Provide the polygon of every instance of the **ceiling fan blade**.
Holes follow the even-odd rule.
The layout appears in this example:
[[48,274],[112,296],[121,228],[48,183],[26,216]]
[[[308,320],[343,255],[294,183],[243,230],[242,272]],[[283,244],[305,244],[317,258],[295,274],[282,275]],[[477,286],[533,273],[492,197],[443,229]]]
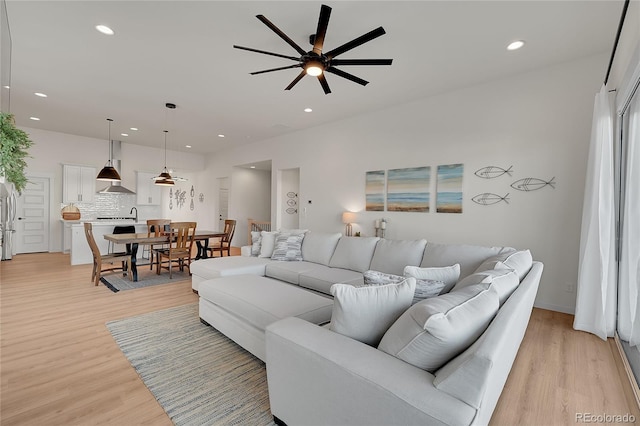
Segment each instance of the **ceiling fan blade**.
[[297,44],[263,15],[257,15],[256,17],[273,31],[286,42],[292,47],[302,56],[308,53],[305,51]]
[[298,61],[301,59],[299,58],[289,56],[271,52],[260,50],[252,48],[235,45],[234,44],[234,48],[248,51],[274,56],[288,59]]
[[339,76],[364,86],[368,84],[369,82],[353,75],[349,73],[345,72],[334,67],[329,67],[324,71],[332,73]]
[[282,70],[294,68],[302,67],[302,64],[297,64],[293,65],[281,67],[270,69],[254,72],[249,73],[252,75],[255,75],[265,73]]
[[330,51],[324,54],[330,59],[348,51],[363,44],[383,35],[386,33],[383,27],[379,27],[371,31]]
[[302,70],[300,74],[284,89],[286,90],[290,90],[306,75],[306,71],[304,70]]
[[319,55],[321,55],[325,37],[331,13],[331,7],[322,4],[319,17],[317,29],[314,40],[313,52]]
[[335,59],[331,61],[331,65],[339,66],[342,65],[392,65],[392,59]]
[[325,77],[324,73],[322,74],[321,74],[317,77],[323,89],[325,94],[327,94],[331,93],[331,91]]

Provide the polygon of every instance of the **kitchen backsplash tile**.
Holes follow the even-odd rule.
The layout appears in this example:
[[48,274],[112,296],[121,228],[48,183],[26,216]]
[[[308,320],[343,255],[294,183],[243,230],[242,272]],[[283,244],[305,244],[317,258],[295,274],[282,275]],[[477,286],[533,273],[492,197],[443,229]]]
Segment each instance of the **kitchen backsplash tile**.
[[[130,212],[132,207],[136,207],[138,211],[138,216],[139,220],[153,219],[161,217],[161,206],[140,206],[136,205],[136,194],[102,194],[98,193],[94,194],[94,203],[72,203],[81,211],[81,220],[91,220],[100,217],[126,217],[133,216]],[[63,203],[61,209],[67,205]]]

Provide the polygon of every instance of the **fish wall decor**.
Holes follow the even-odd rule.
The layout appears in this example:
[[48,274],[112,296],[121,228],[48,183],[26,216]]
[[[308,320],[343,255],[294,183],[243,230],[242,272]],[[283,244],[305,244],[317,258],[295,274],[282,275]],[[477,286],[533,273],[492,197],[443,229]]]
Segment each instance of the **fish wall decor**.
[[513,188],[520,191],[525,191],[527,192],[541,189],[547,186],[549,186],[554,189],[555,189],[556,182],[554,181],[555,177],[553,177],[548,181],[536,178],[529,177],[521,179],[512,183],[511,186]]
[[505,174],[512,176],[513,171],[511,166],[506,170],[500,167],[496,166],[486,166],[473,173],[480,178],[489,179],[493,179],[501,176]]
[[499,195],[492,193],[483,193],[475,196],[470,199],[477,204],[486,206],[496,204],[502,202],[509,204],[508,200],[509,192],[503,198]]

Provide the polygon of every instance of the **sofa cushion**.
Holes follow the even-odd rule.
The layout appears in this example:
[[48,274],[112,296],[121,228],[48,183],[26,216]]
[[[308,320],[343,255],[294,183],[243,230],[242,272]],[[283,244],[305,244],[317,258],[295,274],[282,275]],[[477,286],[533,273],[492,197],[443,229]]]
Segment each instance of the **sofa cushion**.
[[376,346],[387,330],[406,309],[410,306],[415,289],[415,278],[406,278],[402,282],[382,285],[356,287],[346,284],[335,284],[329,289],[334,298],[330,329],[336,332],[352,338],[369,345]]
[[363,285],[363,276],[361,273],[345,269],[332,268],[318,264],[319,268],[304,272],[299,274],[299,285],[302,287],[321,292],[328,295],[330,294],[330,286],[337,283],[344,283],[354,285]]
[[458,291],[464,288],[475,285],[482,285],[487,288],[490,288],[498,294],[500,306],[502,305],[518,286],[520,281],[516,272],[511,269],[497,269],[474,273],[464,278],[457,283],[451,291]]
[[266,326],[280,319],[290,316],[295,316],[316,324],[322,324],[329,320],[332,307],[332,299],[303,290],[295,286],[265,277],[260,277],[253,275],[240,275],[209,280],[201,283],[199,293],[200,297],[242,319],[260,330],[264,330]]
[[328,265],[335,250],[337,244],[340,239],[341,235],[340,233],[321,233],[309,232],[305,237],[302,244],[302,256],[305,261],[316,263],[324,265]]
[[289,234],[281,233],[276,236],[275,244],[271,259],[281,261],[302,261],[303,259],[301,250],[302,242],[304,238],[304,234]]
[[422,259],[427,242],[425,239],[415,240],[394,240],[380,239],[377,244],[370,265],[370,269],[396,275],[402,275],[405,266],[409,265],[418,266]]
[[424,268],[412,266],[406,266],[404,269],[404,276],[409,277],[413,277],[419,280],[432,280],[444,282],[444,285],[441,290],[442,294],[449,292],[458,281],[460,274],[460,264],[455,264],[455,265],[443,267],[426,267]]
[[497,294],[483,286],[476,285],[433,298],[427,299],[411,307],[391,326],[382,339],[378,348],[387,353],[424,370],[432,372],[438,369],[469,346],[482,334],[498,311],[499,303]]
[[270,259],[256,257],[236,256],[229,256],[227,257],[222,257],[202,259],[192,262],[189,269],[192,274],[205,279],[209,279],[232,275],[249,274],[264,276],[265,274],[266,265],[273,261]]
[[265,276],[287,282],[293,284],[299,284],[299,277],[301,273],[306,273],[314,270],[323,268],[323,266],[318,264],[304,261],[298,262],[269,262],[266,266]]
[[264,258],[271,258],[273,251],[275,247],[275,240],[278,232],[272,231],[261,231],[261,244],[259,257]]
[[333,254],[329,263],[329,267],[347,269],[359,272],[363,272],[370,269],[371,260],[377,243],[379,239],[378,237],[341,237]]
[[491,256],[515,250],[509,247],[489,247],[459,244],[440,244],[428,242],[425,249],[423,258],[420,267],[440,267],[452,265],[456,263],[460,264],[460,278],[464,278],[474,272],[483,261]]
[[523,279],[532,267],[533,259],[530,250],[522,250],[520,251],[515,251],[498,254],[487,259],[477,268],[475,272],[480,272],[493,269],[514,269],[518,275],[520,281]]

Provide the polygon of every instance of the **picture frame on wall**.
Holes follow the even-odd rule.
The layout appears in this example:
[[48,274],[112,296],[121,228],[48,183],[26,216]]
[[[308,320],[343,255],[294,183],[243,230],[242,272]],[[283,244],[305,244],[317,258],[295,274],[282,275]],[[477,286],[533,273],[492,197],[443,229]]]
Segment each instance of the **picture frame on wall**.
[[429,212],[430,206],[430,167],[425,166],[418,167],[388,170],[387,179],[387,211],[410,212]]
[[463,209],[463,191],[462,189],[464,166],[463,164],[452,164],[448,165],[439,165],[437,171],[437,190],[436,211],[439,213],[462,213]]
[[384,211],[385,205],[385,199],[384,195],[385,187],[385,170],[378,170],[376,171],[370,171],[366,172],[365,183],[365,191],[366,211]]

